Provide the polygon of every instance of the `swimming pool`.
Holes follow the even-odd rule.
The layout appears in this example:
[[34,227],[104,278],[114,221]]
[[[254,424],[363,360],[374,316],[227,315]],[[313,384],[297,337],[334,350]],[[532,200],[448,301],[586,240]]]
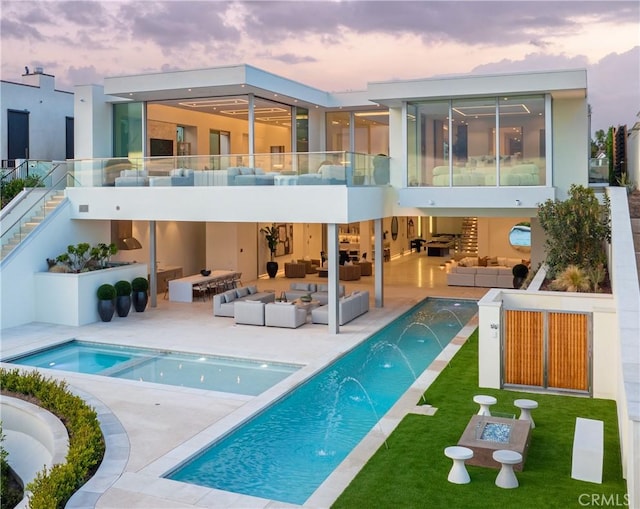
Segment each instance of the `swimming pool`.
[[476,301],[457,301],[445,299],[427,299],[363,342],[271,406],[230,433],[176,470],[166,474],[169,479],[290,503],[303,504],[318,487],[404,393],[476,312]]
[[299,369],[298,365],[261,361],[140,348],[74,340],[31,354],[5,360],[10,363],[66,371],[91,374],[170,385],[233,393],[252,396],[260,394]]

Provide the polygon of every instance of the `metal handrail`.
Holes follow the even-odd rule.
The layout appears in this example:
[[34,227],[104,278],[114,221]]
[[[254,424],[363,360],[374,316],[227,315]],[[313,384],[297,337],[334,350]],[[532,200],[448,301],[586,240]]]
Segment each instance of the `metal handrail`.
[[[0,236],[0,244],[4,244],[8,243],[7,239],[12,237],[16,234],[22,233],[20,232],[23,222],[26,222],[34,216],[34,210],[41,206],[46,217],[44,205],[54,192],[71,187],[69,184],[69,178],[74,183],[79,183],[72,173],[67,171],[64,175],[48,188],[48,191],[40,198],[14,222],[10,227],[5,229]],[[30,194],[43,187],[33,187],[20,198],[23,200]],[[43,179],[43,180],[52,174],[59,165],[58,163]],[[60,186],[61,182],[65,185]]]

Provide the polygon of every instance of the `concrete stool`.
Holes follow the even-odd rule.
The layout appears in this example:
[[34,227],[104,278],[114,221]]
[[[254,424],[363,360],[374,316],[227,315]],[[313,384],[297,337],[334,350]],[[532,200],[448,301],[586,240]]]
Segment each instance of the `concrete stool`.
[[536,401],[528,399],[517,399],[513,402],[515,406],[521,409],[519,420],[525,420],[530,422],[532,429],[535,428],[535,423],[531,415],[530,411],[537,408],[538,404]]
[[477,415],[491,416],[491,413],[489,407],[497,403],[497,399],[495,397],[484,395],[476,395],[472,398],[474,402],[480,405],[480,408]]
[[507,489],[517,488],[519,484],[513,470],[513,465],[522,462],[522,455],[517,452],[509,450],[498,450],[492,453],[493,459],[502,465],[495,482],[496,486]]
[[444,449],[444,455],[453,460],[453,464],[448,476],[448,481],[457,484],[466,484],[470,482],[470,478],[465,466],[465,460],[473,458],[473,451],[467,447],[457,446],[451,446]]

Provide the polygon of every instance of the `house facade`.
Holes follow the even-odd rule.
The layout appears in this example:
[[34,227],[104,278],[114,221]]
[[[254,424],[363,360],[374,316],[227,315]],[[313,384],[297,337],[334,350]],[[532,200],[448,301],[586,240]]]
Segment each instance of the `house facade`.
[[74,156],[74,96],[72,92],[57,90],[55,86],[55,77],[46,73],[39,67],[31,71],[27,67],[20,82],[0,81],[1,110],[0,135],[0,158],[2,162],[2,168],[12,168],[20,164],[23,159],[54,161],[62,161]]

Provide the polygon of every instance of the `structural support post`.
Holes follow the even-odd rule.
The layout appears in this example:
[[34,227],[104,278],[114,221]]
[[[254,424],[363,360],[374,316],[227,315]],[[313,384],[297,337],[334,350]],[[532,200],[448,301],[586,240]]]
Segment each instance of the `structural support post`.
[[338,261],[339,257],[338,240],[338,229],[336,224],[327,224],[328,270],[328,325],[329,333],[334,334],[339,334],[339,325],[338,321],[339,313],[339,297],[338,293],[339,283],[339,276]]
[[150,307],[157,307],[157,278],[156,233],[156,221],[149,221],[150,262],[149,266],[150,282]]
[[384,273],[383,223],[383,218],[374,219],[374,225],[375,245],[374,249],[376,254],[374,262],[375,301],[375,306],[379,308],[384,306],[384,287],[383,283]]

